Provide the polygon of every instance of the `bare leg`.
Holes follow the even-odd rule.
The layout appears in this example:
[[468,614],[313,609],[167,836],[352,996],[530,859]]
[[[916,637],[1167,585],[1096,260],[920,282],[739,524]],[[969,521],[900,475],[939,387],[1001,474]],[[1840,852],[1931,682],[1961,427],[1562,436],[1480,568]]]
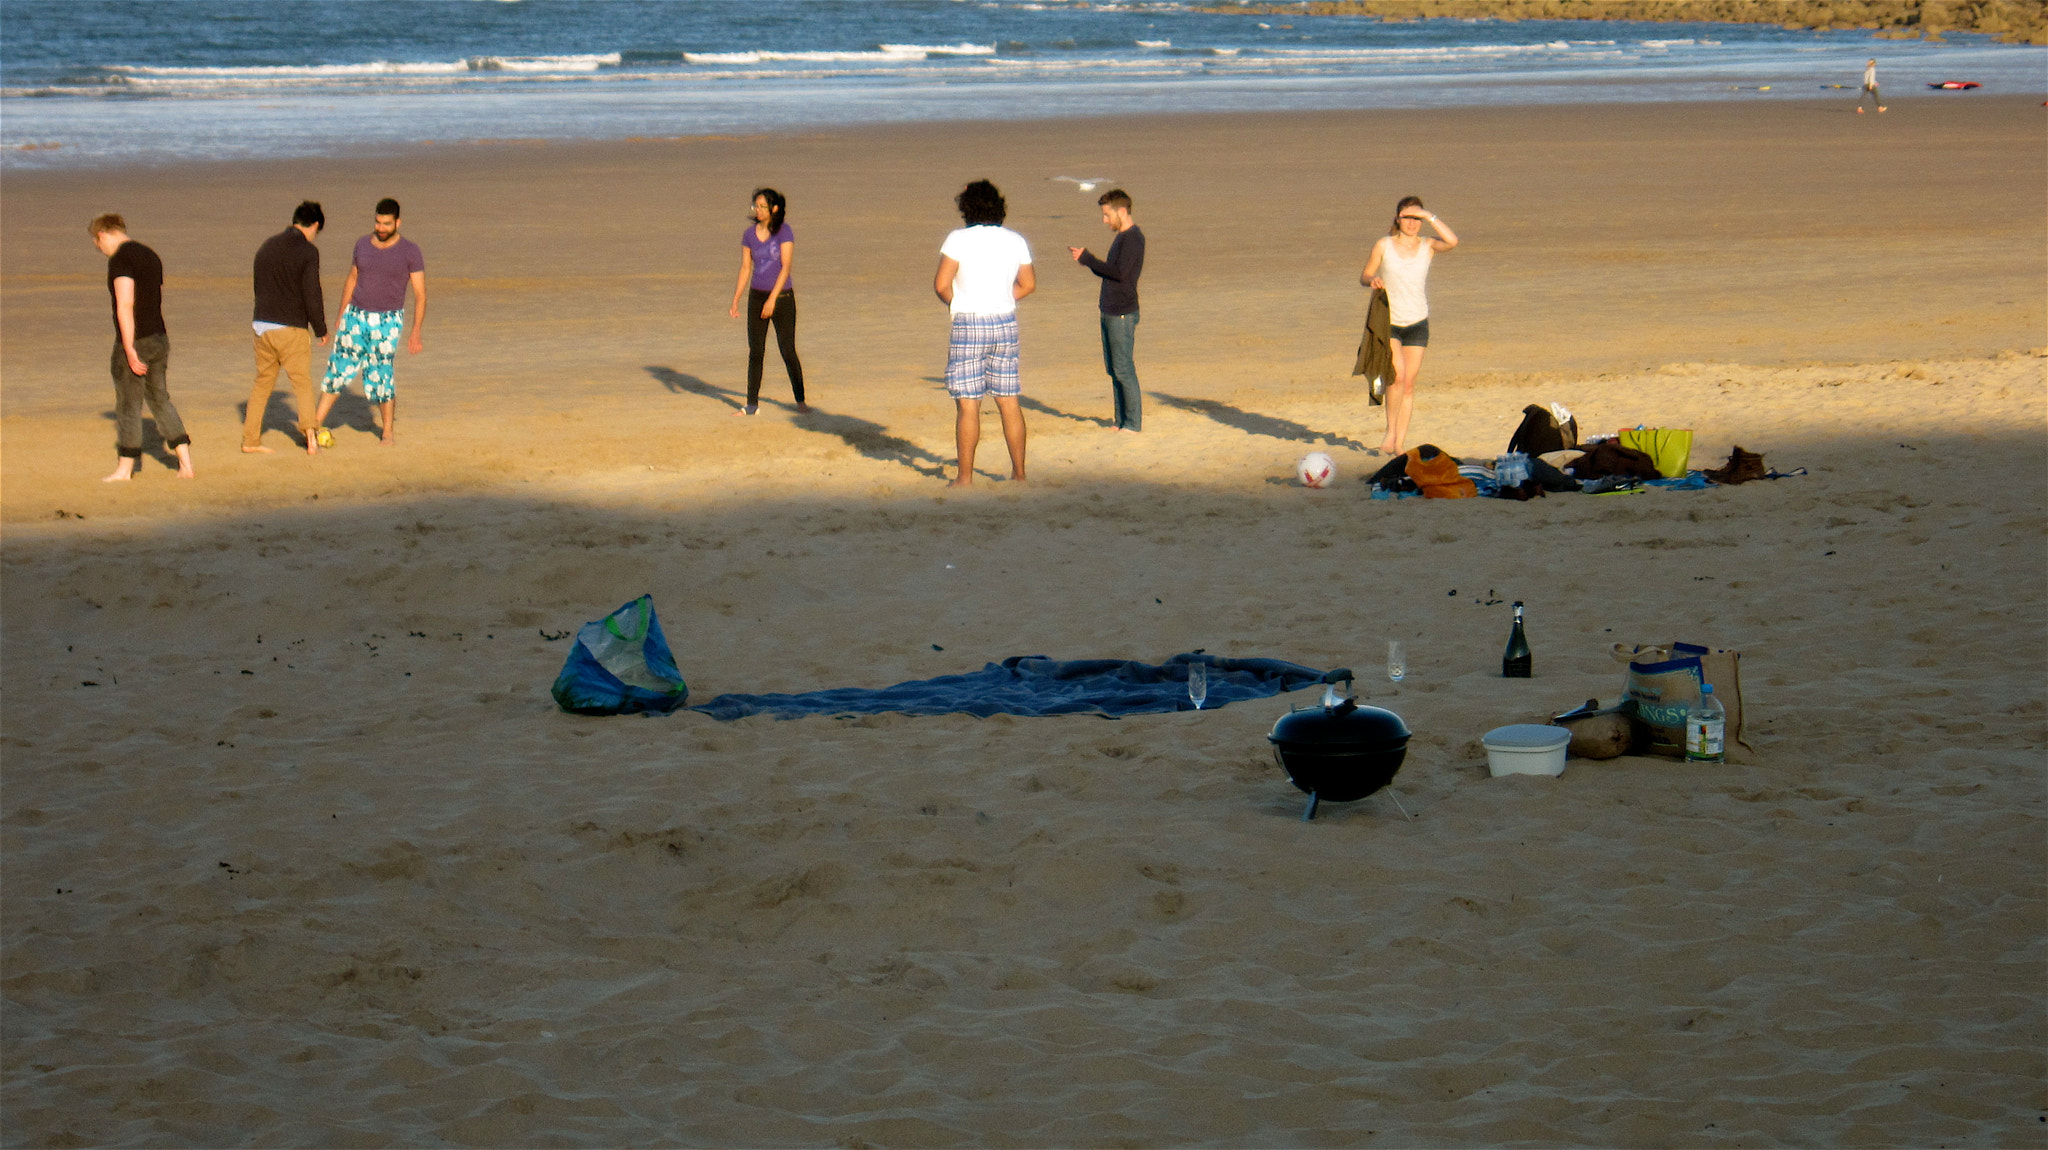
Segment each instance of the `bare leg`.
[[325,425],[325,419],[339,398],[339,393],[322,393],[317,403],[310,427],[306,429],[308,455],[313,454],[316,448],[323,446],[330,447],[334,446],[333,438]]
[[1019,397],[999,396],[995,399],[1001,419],[1005,439],[1012,466],[1011,482],[1026,482],[1026,426]]
[[176,476],[183,479],[193,479],[196,475],[194,468],[191,450],[189,443],[184,443],[177,446],[174,450],[179,463]]
[[1413,390],[1425,348],[1405,346],[1396,341],[1390,341],[1397,377],[1386,393],[1387,435],[1381,449],[1391,454],[1398,454],[1404,451],[1413,407]]
[[388,446],[395,444],[395,397],[378,405],[381,416],[381,425],[382,429],[380,444]]
[[972,486],[974,460],[980,429],[980,399],[956,399],[956,447],[958,462],[956,478],[948,485],[954,487]]
[[133,476],[137,460],[133,457],[123,455],[118,457],[117,465],[113,472],[103,478],[102,482],[118,482],[129,481]]

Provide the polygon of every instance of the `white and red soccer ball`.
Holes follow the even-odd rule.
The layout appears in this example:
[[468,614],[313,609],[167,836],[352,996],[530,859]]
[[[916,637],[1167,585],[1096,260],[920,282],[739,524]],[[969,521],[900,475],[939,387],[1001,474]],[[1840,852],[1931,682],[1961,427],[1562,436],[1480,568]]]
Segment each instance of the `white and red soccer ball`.
[[1311,452],[1304,456],[1297,465],[1297,478],[1305,488],[1320,489],[1328,486],[1335,480],[1336,472],[1333,459],[1325,452]]

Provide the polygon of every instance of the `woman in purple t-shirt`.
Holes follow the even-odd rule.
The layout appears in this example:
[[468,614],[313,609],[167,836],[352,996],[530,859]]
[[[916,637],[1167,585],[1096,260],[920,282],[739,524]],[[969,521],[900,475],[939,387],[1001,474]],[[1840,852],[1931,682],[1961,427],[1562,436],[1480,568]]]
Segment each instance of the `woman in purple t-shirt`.
[[729,314],[733,319],[741,316],[741,298],[746,295],[749,354],[747,400],[735,415],[754,415],[758,410],[767,329],[772,322],[798,413],[807,413],[802,368],[795,346],[796,304],[790,279],[794,256],[794,233],[784,221],[787,200],[773,188],[756,189],[752,199],[753,223],[742,232],[740,269]]

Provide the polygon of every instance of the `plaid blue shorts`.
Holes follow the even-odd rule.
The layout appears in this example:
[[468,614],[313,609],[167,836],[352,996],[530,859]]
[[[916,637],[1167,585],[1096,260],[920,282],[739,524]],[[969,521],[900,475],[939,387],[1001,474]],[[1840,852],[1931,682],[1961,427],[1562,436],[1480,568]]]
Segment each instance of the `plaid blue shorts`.
[[947,391],[955,399],[978,399],[985,395],[1013,397],[1021,394],[1019,374],[1019,332],[1016,313],[999,314],[953,314],[946,374]]

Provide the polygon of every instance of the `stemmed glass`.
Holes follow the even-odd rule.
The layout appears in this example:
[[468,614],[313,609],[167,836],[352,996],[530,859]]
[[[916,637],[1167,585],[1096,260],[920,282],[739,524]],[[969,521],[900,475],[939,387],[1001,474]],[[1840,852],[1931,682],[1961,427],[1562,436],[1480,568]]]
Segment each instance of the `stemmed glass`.
[[1188,668],[1188,693],[1197,710],[1201,710],[1208,694],[1207,664],[1203,663],[1189,663]]
[[1389,641],[1387,645],[1387,676],[1391,682],[1400,683],[1405,677],[1406,666],[1405,645],[1399,641]]

